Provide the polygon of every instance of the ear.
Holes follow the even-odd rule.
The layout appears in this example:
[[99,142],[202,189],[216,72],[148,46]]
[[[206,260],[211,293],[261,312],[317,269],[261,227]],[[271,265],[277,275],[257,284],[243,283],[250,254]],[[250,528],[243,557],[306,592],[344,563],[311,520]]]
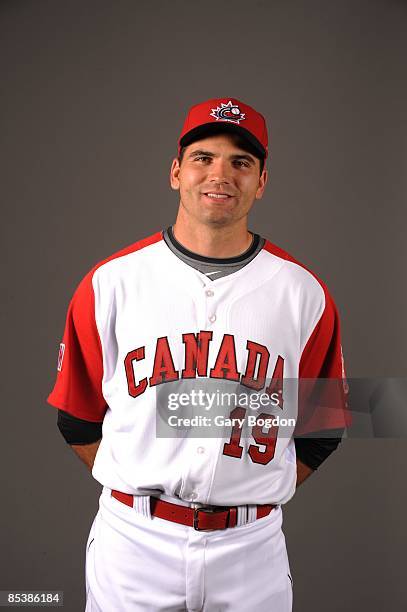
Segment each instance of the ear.
[[259,184],[258,189],[257,189],[255,198],[257,199],[261,199],[263,195],[267,183],[268,177],[268,171],[264,168],[261,175],[259,179]]
[[178,158],[174,158],[171,166],[170,175],[170,182],[172,189],[177,190],[179,190],[180,186],[179,180],[180,164]]

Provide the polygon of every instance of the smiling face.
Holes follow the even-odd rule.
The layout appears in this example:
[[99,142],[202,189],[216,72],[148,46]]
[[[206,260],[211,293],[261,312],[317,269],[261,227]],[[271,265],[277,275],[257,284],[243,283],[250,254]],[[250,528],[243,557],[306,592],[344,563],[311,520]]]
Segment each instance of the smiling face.
[[264,168],[260,174],[260,160],[235,144],[233,137],[226,134],[219,134],[196,141],[185,148],[182,160],[174,159],[172,164],[170,178],[172,188],[180,191],[180,204],[177,221],[184,219],[189,223],[215,227],[229,227],[235,225],[247,226],[247,216],[255,200],[262,197],[267,180],[267,172]]

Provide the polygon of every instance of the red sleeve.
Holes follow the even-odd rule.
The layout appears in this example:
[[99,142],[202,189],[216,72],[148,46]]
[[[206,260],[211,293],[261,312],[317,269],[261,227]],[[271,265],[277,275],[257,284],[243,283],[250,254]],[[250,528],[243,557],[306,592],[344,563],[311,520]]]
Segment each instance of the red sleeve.
[[96,325],[94,292],[92,284],[93,270],[81,282],[75,292],[68,309],[63,337],[59,351],[56,382],[52,391],[47,399],[48,403],[79,418],[95,422],[101,422],[108,407],[102,393],[103,363],[101,343]]
[[350,423],[347,399],[348,388],[345,371],[340,336],[340,324],[338,312],[333,300],[326,288],[323,287],[325,295],[325,305],[322,315],[313,330],[302,352],[299,370],[299,409],[296,433],[302,435],[329,429],[338,429],[348,427]]

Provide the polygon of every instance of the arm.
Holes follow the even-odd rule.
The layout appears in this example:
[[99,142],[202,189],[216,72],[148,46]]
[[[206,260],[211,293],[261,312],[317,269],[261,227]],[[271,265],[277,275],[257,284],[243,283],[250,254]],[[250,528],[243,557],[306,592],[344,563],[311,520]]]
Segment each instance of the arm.
[[297,485],[296,483],[297,488],[303,482],[314,472],[314,470],[302,462],[298,459],[297,460]]
[[102,392],[103,368],[102,348],[95,317],[94,269],[84,277],[76,289],[69,305],[62,341],[60,347],[56,379],[54,387],[47,399],[50,404],[58,409],[58,427],[65,440],[71,447],[75,446],[74,451],[88,467],[92,466],[102,435],[102,425],[108,406]]
[[102,422],[90,422],[76,417],[62,410],[58,410],[57,425],[66,442],[70,445],[75,454],[81,459],[90,470],[92,470],[96,454],[102,438]]
[[336,450],[342,438],[344,431],[343,429],[338,429],[334,430],[327,430],[323,432],[327,437],[320,438],[314,437],[299,437],[295,438],[295,444],[297,460],[297,487],[313,473],[328,458],[330,454]]
[[99,441],[89,444],[72,444],[70,445],[72,449],[79,458],[83,461],[90,471],[92,470],[96,454],[101,441],[102,440],[97,440]]

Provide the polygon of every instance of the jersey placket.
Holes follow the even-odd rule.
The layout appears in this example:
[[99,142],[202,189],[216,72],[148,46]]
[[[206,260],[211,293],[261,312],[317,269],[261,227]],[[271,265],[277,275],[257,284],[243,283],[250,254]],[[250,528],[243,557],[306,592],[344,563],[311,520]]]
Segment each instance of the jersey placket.
[[[202,406],[198,413],[212,421],[205,429],[205,437],[191,437],[186,441],[187,457],[186,466],[183,477],[183,484],[180,492],[183,498],[192,502],[199,500],[199,503],[204,503],[209,499],[212,489],[213,477],[220,451],[220,446],[223,442],[221,438],[221,432],[213,424],[213,415]],[[210,366],[214,361],[218,349],[219,329],[225,329],[225,319],[226,310],[222,309],[221,290],[217,291],[215,284],[198,273],[201,286],[196,292],[194,299],[197,316],[197,332],[205,330],[213,333],[214,342],[210,343],[208,361],[208,378]],[[205,384],[205,379],[197,377],[197,389],[213,388]]]

